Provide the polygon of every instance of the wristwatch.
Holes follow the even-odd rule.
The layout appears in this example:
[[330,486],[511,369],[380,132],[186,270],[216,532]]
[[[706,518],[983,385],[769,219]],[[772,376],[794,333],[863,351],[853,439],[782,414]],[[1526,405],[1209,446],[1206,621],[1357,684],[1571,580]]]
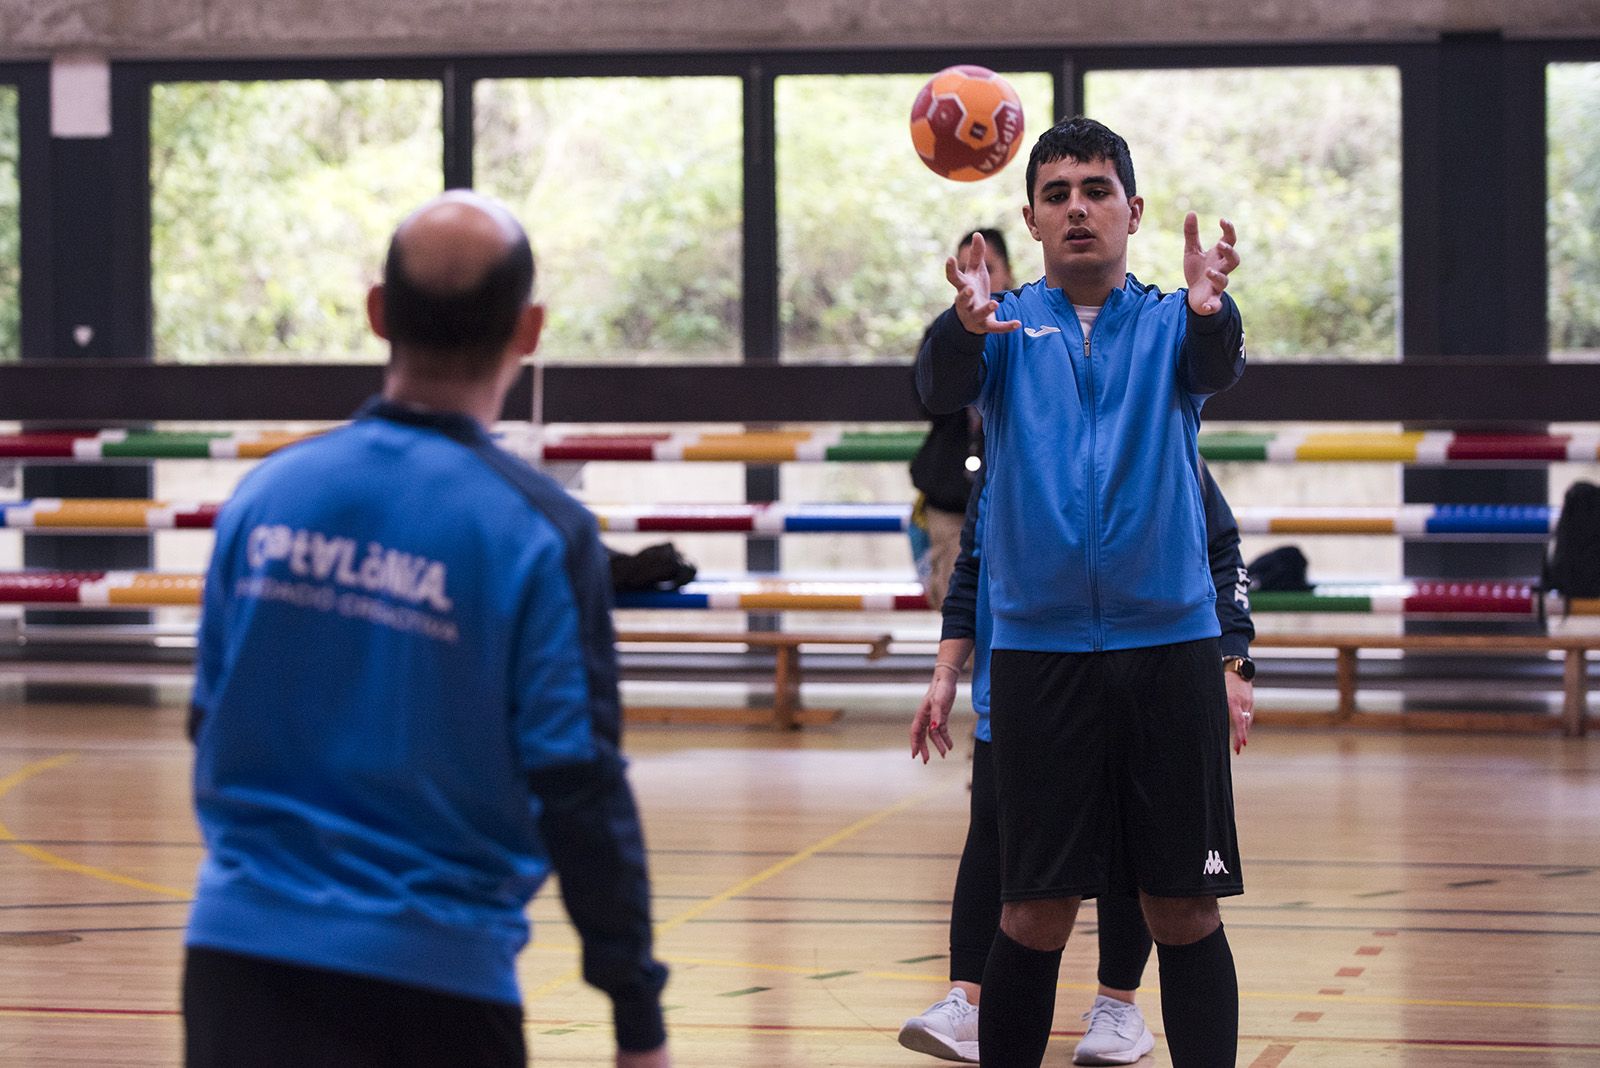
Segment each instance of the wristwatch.
[[1256,674],[1256,663],[1248,657],[1235,655],[1233,656],[1223,656],[1222,661],[1223,670],[1235,672],[1243,681],[1249,682],[1253,680]]

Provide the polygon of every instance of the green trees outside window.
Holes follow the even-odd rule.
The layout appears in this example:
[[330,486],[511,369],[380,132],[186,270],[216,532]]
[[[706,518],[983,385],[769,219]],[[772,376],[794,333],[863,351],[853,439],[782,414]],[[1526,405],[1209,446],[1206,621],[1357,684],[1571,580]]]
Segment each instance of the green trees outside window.
[[551,314],[541,353],[551,360],[635,359],[731,363],[740,358],[742,282],[742,84],[732,76],[730,77],[489,79],[475,85],[475,183],[478,189],[507,201],[528,228],[540,262],[539,291]]
[[14,361],[20,357],[20,191],[18,177],[19,148],[18,93],[14,86],[0,86],[0,361]]
[[1228,216],[1238,227],[1242,264],[1229,283],[1244,311],[1251,359],[1392,361],[1398,357],[1400,225],[1400,94],[1398,70],[1385,67],[1331,67],[1118,71],[1093,71],[1086,76],[1086,112],[1124,135],[1131,144],[1139,193],[1147,203],[1142,230],[1130,246],[1130,269],[1143,280],[1168,290],[1181,286],[1181,224],[1187,210],[1199,213],[1205,244],[1216,238],[1218,216]]
[[157,359],[185,362],[317,359],[381,359],[385,351],[364,324],[364,290],[379,277],[386,236],[407,210],[442,189],[441,86],[435,81],[360,80],[162,83],[151,88],[151,245],[155,348]]
[[1549,348],[1553,360],[1600,360],[1600,63],[1551,64],[1547,69],[1548,293]]

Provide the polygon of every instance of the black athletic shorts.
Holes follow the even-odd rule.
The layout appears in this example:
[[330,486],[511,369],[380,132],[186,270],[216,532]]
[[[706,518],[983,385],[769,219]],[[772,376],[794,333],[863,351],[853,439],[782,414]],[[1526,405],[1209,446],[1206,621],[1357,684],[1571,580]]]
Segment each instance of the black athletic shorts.
[[190,1068],[437,1068],[444,1065],[478,1068],[524,1068],[526,1060],[522,1007],[457,996],[355,975],[291,964],[193,946],[187,950],[183,987],[186,1065]]
[[999,801],[1003,900],[1011,901],[1097,895],[1138,889],[1158,897],[1227,896],[1243,892],[1232,801],[1227,700],[1217,639],[1098,653],[1059,653],[994,649],[991,659],[991,732]]

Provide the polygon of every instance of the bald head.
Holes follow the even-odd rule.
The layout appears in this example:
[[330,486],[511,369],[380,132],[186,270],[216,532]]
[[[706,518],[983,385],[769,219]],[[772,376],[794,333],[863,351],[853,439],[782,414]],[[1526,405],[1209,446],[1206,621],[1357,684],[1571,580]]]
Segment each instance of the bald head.
[[434,198],[413,212],[396,229],[386,258],[383,287],[384,333],[394,347],[394,358],[416,373],[445,378],[474,378],[490,371],[502,355],[531,296],[534,273],[533,258],[526,234],[511,213],[497,202],[469,191],[455,190]]

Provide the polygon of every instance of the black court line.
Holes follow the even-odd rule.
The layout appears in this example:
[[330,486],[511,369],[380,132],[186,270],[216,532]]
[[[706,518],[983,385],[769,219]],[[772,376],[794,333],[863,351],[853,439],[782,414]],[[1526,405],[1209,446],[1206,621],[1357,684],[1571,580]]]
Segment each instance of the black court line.
[[[1488,863],[1476,861],[1439,861],[1433,862],[1377,859],[1365,860],[1347,860],[1327,858],[1260,858],[1247,855],[1241,858],[1244,867],[1296,867],[1374,870],[1431,870],[1516,871],[1545,872],[1553,869],[1564,874],[1589,874],[1600,870],[1565,861],[1549,863]],[[815,856],[845,859],[917,860],[940,859],[958,860],[960,852],[887,852],[827,850],[818,852]],[[735,851],[725,854],[708,851],[706,855],[745,855]],[[652,856],[660,851],[651,849]],[[751,855],[777,855],[764,853]]]
[[1501,881],[1494,879],[1480,879],[1476,880],[1470,880],[1450,882],[1445,884],[1449,888],[1466,888],[1493,885],[1496,885]]
[[[1402,915],[1475,916],[1571,919],[1600,919],[1600,911],[1515,909],[1446,907],[1318,905],[1312,902],[1295,901],[1276,904],[1254,904],[1228,899],[1227,910],[1230,915],[1242,913],[1304,912],[1386,916]],[[741,895],[729,900],[745,903],[804,905],[827,904],[846,904],[880,906],[949,908],[949,899],[840,898],[827,896],[777,895]],[[651,897],[656,902],[705,900],[705,895],[678,895],[656,894]],[[557,899],[545,900],[542,895],[535,902],[557,907]],[[1397,894],[1405,891],[1382,891],[1381,894]],[[1370,897],[1376,894],[1363,894],[1356,897]]]
[[[687,921],[690,925],[713,926],[839,926],[843,927],[879,925],[888,926],[919,926],[948,927],[948,918],[919,919],[869,918],[816,918],[794,917],[764,918],[722,918],[698,917]],[[1569,938],[1600,938],[1600,930],[1556,930],[1479,927],[1449,927],[1413,926],[1388,924],[1384,928],[1403,934],[1427,934],[1479,936],[1494,935]],[[1228,919],[1228,929],[1285,932],[1359,932],[1371,936],[1373,924],[1277,924]]]

